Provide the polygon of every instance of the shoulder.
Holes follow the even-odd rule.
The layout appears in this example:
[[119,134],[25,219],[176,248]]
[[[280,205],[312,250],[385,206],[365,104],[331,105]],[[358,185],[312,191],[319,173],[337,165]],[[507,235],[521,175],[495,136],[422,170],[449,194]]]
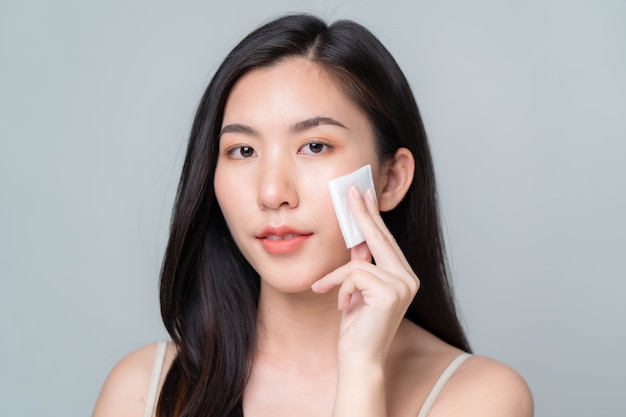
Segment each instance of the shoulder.
[[[124,416],[128,417],[143,416],[146,405],[146,400],[150,386],[152,372],[158,344],[154,343],[133,351],[119,361],[110,372],[99,395],[92,417]],[[165,363],[161,376],[164,376],[175,355],[172,343],[168,343]]]
[[457,416],[469,417],[474,416],[488,417],[492,416],[529,417],[533,416],[534,408],[531,391],[522,377],[513,369],[495,360],[480,356],[470,356],[453,375],[442,390],[429,415],[431,417],[444,416],[448,417]]
[[[460,364],[437,393],[427,415],[431,417],[502,417],[532,417],[534,411],[533,400],[529,387],[521,376],[513,369],[495,360],[477,355],[471,355]],[[393,365],[389,370],[389,375],[394,376],[388,382],[393,388],[388,394],[394,409],[390,415],[418,415],[438,380],[462,351],[448,344],[422,328],[406,321],[399,327],[393,351]]]

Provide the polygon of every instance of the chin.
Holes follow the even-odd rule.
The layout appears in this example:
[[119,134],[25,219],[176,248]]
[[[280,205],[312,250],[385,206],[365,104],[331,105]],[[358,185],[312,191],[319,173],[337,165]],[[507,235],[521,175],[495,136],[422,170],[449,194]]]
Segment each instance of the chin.
[[287,294],[295,294],[308,292],[312,293],[311,286],[312,284],[337,268],[335,267],[320,269],[318,265],[317,269],[310,266],[302,266],[295,271],[291,271],[285,268],[271,271],[263,271],[260,273],[262,286],[270,287],[275,291]]
[[303,297],[308,297],[314,294],[309,285],[277,285],[271,282],[261,282],[261,290],[262,298],[269,300],[285,297],[289,298],[292,297],[299,299]]

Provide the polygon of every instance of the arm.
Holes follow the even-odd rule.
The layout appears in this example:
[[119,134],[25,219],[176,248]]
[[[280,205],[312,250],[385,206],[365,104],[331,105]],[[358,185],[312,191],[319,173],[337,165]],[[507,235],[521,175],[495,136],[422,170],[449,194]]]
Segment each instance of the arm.
[[498,417],[502,416],[519,417],[532,417],[534,413],[534,407],[532,395],[528,386],[521,376],[512,369],[494,360],[478,356],[474,356],[455,373],[443,389],[428,415],[430,417]]
[[[369,189],[363,198],[354,186],[350,191],[348,200],[358,225],[367,242],[352,248],[351,254],[352,260],[313,284],[312,290],[321,294],[339,285],[338,308],[342,313],[338,349],[338,385],[332,417],[385,417],[387,412],[385,389],[384,365],[390,345],[409,305],[419,288],[419,281],[380,216],[373,192]],[[376,261],[376,266],[371,263],[372,254]]]
[[152,344],[131,353],[122,359],[112,370],[106,380],[96,403],[92,417],[143,417],[144,415],[153,362],[156,351],[156,345]]
[[386,416],[385,379],[382,365],[355,361],[352,363],[343,363],[339,364],[338,375],[338,383],[337,390],[333,412],[333,417],[355,416],[375,416],[379,417]]
[[[387,415],[387,400],[385,396],[385,383],[384,366],[388,350],[406,310],[419,288],[419,282],[394,239],[384,224],[373,199],[366,194],[365,200],[357,194],[352,194],[349,200],[356,220],[367,242],[352,249],[352,260],[315,283],[311,289],[321,293],[339,285],[338,307],[342,314],[340,337],[338,347],[338,385],[332,417],[383,417]],[[502,416],[519,417],[533,417],[533,400],[527,385],[515,371],[495,361],[474,356],[447,383],[430,412],[428,417],[498,417]],[[376,261],[376,266],[370,263],[372,253]]]

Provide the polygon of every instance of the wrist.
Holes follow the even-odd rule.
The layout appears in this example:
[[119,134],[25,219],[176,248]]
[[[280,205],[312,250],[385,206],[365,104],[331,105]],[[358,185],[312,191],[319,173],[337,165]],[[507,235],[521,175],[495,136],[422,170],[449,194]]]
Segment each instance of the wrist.
[[352,360],[339,363],[338,371],[337,392],[334,410],[333,417],[350,417],[354,416],[365,417],[371,416],[380,417],[386,415],[385,379],[384,368],[380,361],[358,361]]
[[364,374],[379,375],[383,373],[385,359],[383,357],[364,355],[350,355],[349,357],[339,358],[338,361],[338,368],[339,376],[344,373],[352,375],[353,374],[357,375]]
[[355,368],[359,369],[368,368],[383,368],[386,362],[386,354],[381,353],[377,354],[369,352],[357,352],[353,351],[345,354],[339,353],[338,358],[338,368],[340,369],[344,368],[350,370]]

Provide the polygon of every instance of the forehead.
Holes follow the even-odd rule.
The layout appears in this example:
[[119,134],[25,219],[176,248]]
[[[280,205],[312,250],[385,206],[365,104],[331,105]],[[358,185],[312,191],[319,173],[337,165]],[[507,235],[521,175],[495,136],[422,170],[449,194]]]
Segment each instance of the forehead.
[[304,58],[290,58],[272,66],[254,69],[242,76],[233,87],[228,97],[225,107],[223,125],[231,123],[259,123],[263,120],[267,120],[292,122],[313,117],[325,116],[369,125],[369,121],[361,110],[339,86],[336,80],[320,65]]

